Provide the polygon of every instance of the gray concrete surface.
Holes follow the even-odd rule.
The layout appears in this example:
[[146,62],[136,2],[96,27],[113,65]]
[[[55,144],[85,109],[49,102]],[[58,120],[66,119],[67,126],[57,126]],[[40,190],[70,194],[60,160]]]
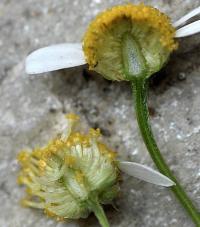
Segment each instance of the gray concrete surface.
[[[91,216],[88,220],[66,223],[57,223],[47,218],[39,210],[20,208],[19,201],[24,193],[22,188],[16,184],[17,167],[16,156],[21,149],[44,144],[47,140],[61,131],[64,124],[64,113],[73,112],[80,114],[85,126],[100,127],[102,131],[107,144],[118,151],[121,158],[139,162],[154,166],[146,150],[138,131],[132,107],[131,92],[127,83],[108,82],[100,76],[86,70],[82,67],[50,73],[42,77],[28,77],[24,71],[24,59],[27,54],[37,48],[54,43],[80,41],[88,23],[98,12],[107,7],[124,1],[104,0],[65,0],[61,1],[47,0],[43,1],[31,0],[0,0],[0,7],[0,161],[0,199],[1,203],[0,222],[0,227],[67,227],[84,226],[91,227],[98,226],[96,219]],[[151,108],[153,129],[161,149],[169,164],[197,206],[200,207],[200,113],[200,59],[200,34],[189,38],[182,39],[179,50],[172,57],[166,68],[152,79],[150,93],[149,104]],[[169,190],[139,181],[124,175],[122,186],[122,193],[116,202],[117,211],[110,207],[105,208],[112,227],[193,227],[192,223]],[[147,2],[159,8],[175,19],[192,9],[200,4],[199,0],[152,0]]]

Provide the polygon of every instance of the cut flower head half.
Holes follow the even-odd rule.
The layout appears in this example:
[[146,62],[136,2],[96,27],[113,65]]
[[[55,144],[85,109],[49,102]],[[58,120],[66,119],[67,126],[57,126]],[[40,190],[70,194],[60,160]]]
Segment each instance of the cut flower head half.
[[156,171],[138,163],[118,161],[116,158],[116,153],[101,142],[99,130],[90,129],[87,135],[75,130],[78,125],[79,117],[73,114],[68,114],[66,117],[68,121],[68,126],[65,133],[49,142],[45,147],[35,149],[32,151],[21,151],[18,156],[18,160],[21,166],[18,182],[26,186],[27,197],[22,200],[22,205],[30,207],[43,209],[46,214],[59,220],[70,219],[86,218],[90,212],[94,212],[102,226],[109,226],[101,204],[110,204],[114,198],[118,195],[119,189],[119,178],[120,170],[130,175],[155,184],[165,186],[171,186],[175,184],[168,178]]
[[[129,4],[116,6],[101,13],[92,21],[87,30],[82,43],[67,43],[49,46],[35,51],[28,56],[26,60],[26,72],[29,74],[38,74],[51,71],[83,65],[88,63],[90,69],[96,71],[108,79],[113,80],[132,80],[132,74],[137,77],[140,76],[148,77],[162,68],[167,61],[171,52],[177,48],[177,38],[193,35],[200,32],[200,20],[196,21],[187,25],[184,24],[190,19],[200,13],[200,6],[172,24],[167,16],[151,6],[146,6],[142,4],[137,5]],[[129,64],[134,65],[129,73]],[[125,57],[128,53],[129,61]],[[126,48],[128,44],[129,49]]]

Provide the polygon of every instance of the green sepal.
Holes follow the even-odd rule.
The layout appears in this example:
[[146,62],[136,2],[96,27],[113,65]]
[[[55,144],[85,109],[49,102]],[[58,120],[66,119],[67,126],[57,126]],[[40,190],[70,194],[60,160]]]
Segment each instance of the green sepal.
[[126,75],[126,79],[130,81],[134,80],[136,78],[140,78],[138,77],[144,78],[147,73],[148,69],[146,63],[146,61],[141,51],[141,47],[140,49],[139,44],[133,37],[133,36],[128,33],[127,33],[123,36],[122,41],[122,57],[123,61],[124,73]]
[[93,211],[93,212],[99,221],[99,223],[100,223],[102,227],[110,227],[109,223],[102,207],[100,204],[99,200],[96,195],[91,193],[91,194],[87,201],[87,204],[91,211]]

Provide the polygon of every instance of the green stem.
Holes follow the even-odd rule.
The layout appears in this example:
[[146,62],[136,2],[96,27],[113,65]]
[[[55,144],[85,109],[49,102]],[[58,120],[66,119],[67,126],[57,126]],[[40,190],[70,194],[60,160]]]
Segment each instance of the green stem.
[[101,205],[99,204],[98,199],[90,199],[88,202],[88,204],[90,208],[94,213],[102,227],[110,227],[110,226],[108,222],[107,218]]
[[161,173],[165,175],[175,182],[176,184],[177,185],[171,187],[171,188],[175,195],[182,205],[186,210],[191,217],[194,223],[199,227],[200,227],[200,213],[187,195],[184,190],[170,170],[167,164],[162,156],[154,138],[150,125],[149,120],[149,116],[147,102],[147,87],[146,80],[140,78],[136,78],[132,83],[132,89],[134,97],[135,103],[135,108],[138,124],[143,138],[147,148],[155,164]]

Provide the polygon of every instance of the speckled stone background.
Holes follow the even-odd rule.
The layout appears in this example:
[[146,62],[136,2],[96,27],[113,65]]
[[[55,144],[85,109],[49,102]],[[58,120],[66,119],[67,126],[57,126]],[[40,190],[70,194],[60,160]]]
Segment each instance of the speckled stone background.
[[[72,111],[81,115],[85,127],[100,127],[107,144],[118,151],[121,158],[136,161],[154,167],[139,134],[132,107],[131,93],[128,83],[110,82],[82,67],[50,73],[40,77],[30,77],[25,74],[24,67],[24,60],[27,54],[36,49],[43,46],[67,41],[74,42],[80,41],[89,22],[97,13],[109,6],[127,1],[101,0],[64,0],[60,1],[48,0],[43,1],[33,0],[0,0],[0,7],[0,203],[0,227],[84,227],[90,227],[99,226],[93,215],[87,220],[66,223],[57,223],[47,218],[39,210],[20,208],[19,201],[23,194],[23,189],[16,184],[17,167],[16,156],[20,149],[42,145],[50,138],[62,130],[65,123],[64,114]],[[165,69],[154,77],[151,82],[149,104],[151,112],[152,126],[159,145],[170,166],[198,207],[200,207],[200,71],[200,34],[180,40],[180,48],[172,57]],[[123,175],[122,191],[121,196],[115,203],[118,210],[107,206],[106,211],[112,227],[192,227],[193,225],[170,191]],[[151,0],[143,2],[151,4],[169,15],[174,20],[200,4],[199,0]],[[140,1],[130,1],[135,3]]]

